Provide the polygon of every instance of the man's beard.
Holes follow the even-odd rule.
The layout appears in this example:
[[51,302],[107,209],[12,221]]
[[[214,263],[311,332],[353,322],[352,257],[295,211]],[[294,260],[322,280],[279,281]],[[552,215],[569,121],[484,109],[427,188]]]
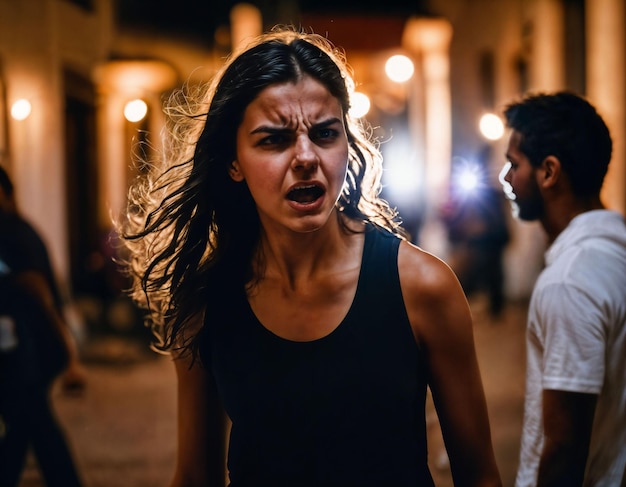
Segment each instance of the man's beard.
[[525,221],[535,221],[541,219],[544,214],[544,202],[538,189],[539,188],[535,188],[531,195],[527,197],[522,201],[518,199],[512,201],[514,208],[514,215],[519,219]]

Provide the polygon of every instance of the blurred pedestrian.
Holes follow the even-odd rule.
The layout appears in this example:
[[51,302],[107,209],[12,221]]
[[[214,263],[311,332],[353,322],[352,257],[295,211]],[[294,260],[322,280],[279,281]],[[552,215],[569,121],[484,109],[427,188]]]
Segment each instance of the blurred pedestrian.
[[505,303],[504,280],[504,253],[510,238],[505,208],[506,201],[501,190],[491,183],[488,168],[490,146],[485,146],[475,164],[471,164],[463,160],[458,162],[457,167],[453,167],[449,197],[441,209],[440,216],[446,228],[450,247],[449,263],[457,275],[467,296],[471,297],[480,292],[485,292],[488,299],[488,310],[491,317],[496,318],[500,316],[504,308]]
[[516,486],[624,486],[626,459],[626,227],[623,215],[606,209],[600,198],[600,191],[611,159],[612,143],[607,126],[591,104],[574,93],[533,94],[507,107],[505,111],[508,126],[512,129],[507,152],[507,165],[502,174],[506,193],[512,196],[517,216],[522,220],[540,222],[551,243],[545,255],[545,266],[533,289],[528,318],[526,399],[520,463]]
[[321,36],[279,29],[264,36],[233,57],[215,79],[206,97],[198,102],[184,92],[181,106],[168,108],[168,113],[179,116],[173,133],[185,138],[170,149],[163,171],[148,174],[148,191],[134,191],[126,237],[132,251],[136,298],[152,311],[151,318],[162,325],[160,348],[174,352],[179,385],[179,461],[172,486],[224,485],[223,432],[219,403],[223,405],[232,423],[228,454],[230,486],[433,486],[427,462],[425,407],[427,386],[432,389],[456,485],[501,485],[493,453],[485,400],[473,341],[471,315],[459,282],[445,263],[407,242],[389,206],[379,198],[382,158],[365,130],[349,113],[350,93],[354,86],[340,52]]
[[55,281],[47,250],[41,238],[30,224],[20,216],[16,208],[12,183],[6,171],[0,167],[0,487],[17,486],[24,467],[28,449],[32,448],[47,487],[75,487],[81,484],[63,432],[56,419],[50,403],[50,390],[55,379],[61,375],[63,391],[75,393],[85,386],[85,373],[79,362],[76,346],[69,329],[63,318],[62,299]]

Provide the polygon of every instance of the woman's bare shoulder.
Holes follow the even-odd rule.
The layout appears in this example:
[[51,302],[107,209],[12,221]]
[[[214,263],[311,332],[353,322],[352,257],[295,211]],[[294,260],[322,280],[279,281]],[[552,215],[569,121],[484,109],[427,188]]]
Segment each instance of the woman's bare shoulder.
[[456,276],[449,266],[441,259],[433,254],[422,249],[408,242],[403,241],[401,244],[398,257],[398,267],[403,288],[412,293],[418,293],[428,298],[432,298],[447,290],[454,289],[459,285]]
[[455,274],[444,261],[430,253],[408,243],[404,243],[399,250],[398,264],[401,287],[407,313],[416,338],[423,345],[432,350],[437,349],[440,344],[444,345],[457,339],[466,342],[471,325],[471,316],[464,292]]

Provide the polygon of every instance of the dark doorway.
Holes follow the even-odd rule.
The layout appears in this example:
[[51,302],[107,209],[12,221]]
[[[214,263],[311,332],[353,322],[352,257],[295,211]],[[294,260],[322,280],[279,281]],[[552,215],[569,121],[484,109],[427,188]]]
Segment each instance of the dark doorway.
[[89,80],[74,72],[66,70],[64,74],[65,98],[65,133],[67,209],[71,288],[74,295],[98,293],[98,276],[99,272],[100,240],[103,232],[98,226],[98,175],[96,157],[95,96],[93,86]]

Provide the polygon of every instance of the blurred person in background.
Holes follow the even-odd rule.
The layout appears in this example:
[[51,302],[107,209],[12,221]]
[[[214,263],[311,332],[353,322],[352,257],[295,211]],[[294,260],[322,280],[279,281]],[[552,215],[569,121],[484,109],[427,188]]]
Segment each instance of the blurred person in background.
[[623,486],[626,461],[626,226],[623,215],[606,209],[600,198],[600,191],[611,159],[612,143],[608,128],[593,106],[583,98],[571,93],[560,93],[531,95],[507,107],[504,113],[511,132],[506,156],[508,161],[502,173],[505,193],[511,198],[518,218],[527,221],[539,221],[546,233],[550,244],[545,254],[545,267],[534,286],[528,315],[526,400],[517,486],[579,486],[610,487]]
[[73,394],[83,390],[85,383],[85,373],[80,363],[76,344],[63,315],[63,301],[56,283],[45,244],[35,230],[17,211],[12,183],[7,172],[0,166],[0,487],[17,487],[24,468],[28,450],[32,448],[42,475],[48,487],[79,487],[81,483],[64,434],[56,419],[50,403],[50,390],[56,378],[60,376],[62,389]]
[[489,145],[481,149],[477,162],[471,163],[462,159],[452,171],[452,180],[448,198],[440,210],[439,215],[446,229],[450,248],[448,262],[457,275],[466,294],[470,298],[480,292],[484,292],[488,299],[488,312],[493,319],[499,317],[504,309],[505,301],[505,293],[504,252],[510,239],[506,210],[506,201],[500,188],[491,183],[488,167],[491,149]]
[[392,210],[379,196],[382,158],[366,129],[349,114],[351,90],[355,87],[341,53],[320,36],[285,29],[266,34],[229,60],[200,99],[185,91],[167,110],[176,123],[172,126],[173,143],[163,166],[133,191],[125,236],[130,249],[135,298],[149,309],[161,341],[155,345],[174,354],[178,379],[179,437],[178,465],[172,486],[224,486],[224,425],[221,404],[231,421],[228,464],[230,487],[433,485],[427,462],[425,399],[430,386],[441,424],[456,486],[497,486],[501,484],[494,458],[486,405],[474,346],[471,315],[459,282],[447,264],[407,242]]

